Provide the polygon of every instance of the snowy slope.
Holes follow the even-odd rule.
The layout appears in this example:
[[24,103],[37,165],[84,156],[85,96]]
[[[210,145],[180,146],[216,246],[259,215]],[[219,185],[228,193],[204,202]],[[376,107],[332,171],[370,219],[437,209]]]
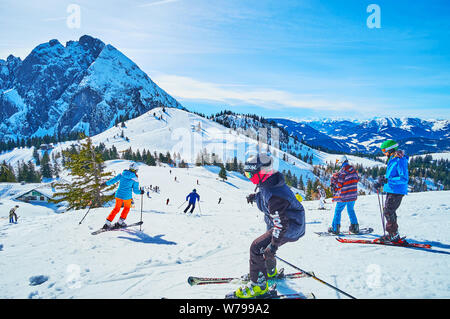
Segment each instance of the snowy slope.
[[[0,278],[0,298],[161,298],[221,298],[237,286],[227,285],[189,287],[186,280],[189,275],[238,276],[248,271],[248,250],[252,241],[266,230],[261,213],[246,202],[245,195],[254,191],[254,186],[241,177],[233,176],[226,182],[217,181],[217,168],[188,168],[148,167],[142,164],[138,173],[141,185],[159,185],[161,194],[151,194],[151,199],[143,197],[143,228],[141,233],[138,228],[109,232],[94,236],[89,233],[102,225],[112,207],[93,209],[81,225],[77,224],[86,212],[78,211],[61,214],[37,214],[34,206],[22,204],[18,212],[21,217],[18,224],[9,225],[6,220],[0,219],[0,272],[7,275]],[[359,298],[450,298],[449,258],[450,248],[448,192],[427,192],[411,194],[405,198],[399,210],[399,222],[401,234],[407,234],[411,241],[432,244],[437,252],[395,247],[341,244],[331,237],[325,238],[316,236],[313,231],[325,231],[333,217],[330,211],[317,211],[317,201],[305,202],[307,227],[306,235],[297,242],[287,244],[279,249],[278,255],[306,270],[313,270],[318,277]],[[360,196],[356,208],[361,226],[372,226],[376,235],[382,234],[382,230],[376,196]],[[318,298],[346,298],[312,279],[303,278],[278,285],[281,292],[302,291],[315,293]],[[200,210],[196,209],[194,216],[185,216],[178,207],[185,201],[185,195],[195,187],[201,196]],[[129,223],[140,220],[141,197],[134,195],[135,205],[127,219]],[[110,161],[107,168],[118,173],[130,163],[125,161]],[[6,216],[13,202],[5,197],[1,197],[0,216]],[[48,279],[43,284],[32,286],[29,279],[35,276]],[[348,227],[348,217],[344,213],[341,227]],[[222,204],[217,205],[218,197],[222,197]],[[289,266],[279,264],[290,272]],[[171,202],[166,206],[167,197]]]
[[[131,147],[133,151],[146,150],[164,153],[168,151],[172,154],[179,153],[182,159],[189,163],[195,164],[198,154],[205,150],[210,154],[214,153],[224,162],[232,161],[235,155],[239,161],[244,162],[249,153],[257,152],[257,141],[226,128],[219,124],[183,110],[172,108],[166,108],[165,114],[162,108],[155,108],[136,118],[125,122],[125,127],[117,125],[91,138],[94,144],[104,143],[107,148],[115,146],[119,152],[127,150]],[[287,161],[282,160],[284,153],[270,146],[275,158],[282,158],[276,162],[276,167],[280,170],[289,170],[298,177],[302,176],[305,181],[309,179],[316,179],[312,172],[312,166],[286,153]],[[32,160],[32,149],[25,148],[17,149],[0,154],[0,162],[5,161],[14,166],[19,161],[25,161]],[[58,143],[52,152],[61,152],[77,141]],[[262,150],[267,150],[267,145],[261,144]],[[190,127],[195,127],[194,131]]]
[[[285,152],[264,143],[259,144],[256,140],[248,137],[234,130],[225,127],[215,122],[186,111],[175,108],[165,108],[165,112],[160,108],[155,108],[140,116],[125,122],[125,127],[117,125],[91,138],[95,145],[102,143],[108,148],[115,146],[119,152],[127,150],[131,147],[133,151],[144,150],[161,153],[180,154],[180,158],[191,164],[195,164],[198,154],[205,150],[210,154],[215,153],[224,163],[232,161],[234,157],[243,163],[249,154],[256,152],[258,145],[260,150],[265,151],[269,150],[275,158],[275,166],[279,171],[288,170],[298,177],[302,176],[305,183],[310,179],[314,180],[317,178],[312,171],[314,167]],[[303,155],[314,155],[313,165],[324,165],[335,162],[341,155],[330,154],[304,146],[297,153]],[[33,160],[32,149],[25,148],[17,149],[0,154],[0,162],[5,161],[14,166],[19,161]],[[361,164],[366,167],[383,166],[383,163],[360,157],[349,155],[349,161],[353,164]],[[77,141],[58,143],[52,152],[61,152]],[[300,146],[292,144],[291,149]]]

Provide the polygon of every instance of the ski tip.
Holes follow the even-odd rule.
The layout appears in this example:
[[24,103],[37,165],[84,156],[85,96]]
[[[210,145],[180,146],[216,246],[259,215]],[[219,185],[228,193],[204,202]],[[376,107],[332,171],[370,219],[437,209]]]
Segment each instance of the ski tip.
[[192,286],[194,284],[194,280],[192,276],[189,276],[187,280],[188,284]]

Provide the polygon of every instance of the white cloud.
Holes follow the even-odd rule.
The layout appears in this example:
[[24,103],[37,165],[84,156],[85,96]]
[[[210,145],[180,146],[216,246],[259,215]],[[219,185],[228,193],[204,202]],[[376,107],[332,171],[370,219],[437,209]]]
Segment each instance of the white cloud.
[[224,103],[231,105],[254,105],[269,109],[276,109],[280,107],[287,108],[325,110],[334,110],[347,111],[358,110],[358,106],[350,102],[344,101],[328,100],[320,97],[303,94],[298,94],[282,90],[266,88],[260,88],[238,85],[225,85],[214,83],[201,81],[188,77],[175,75],[157,74],[153,74],[152,77],[157,84],[179,100],[186,100],[209,101]]
[[156,1],[143,4],[142,4],[137,7],[145,7],[156,6],[164,4],[176,2],[181,1],[179,0],[159,0],[161,1]]

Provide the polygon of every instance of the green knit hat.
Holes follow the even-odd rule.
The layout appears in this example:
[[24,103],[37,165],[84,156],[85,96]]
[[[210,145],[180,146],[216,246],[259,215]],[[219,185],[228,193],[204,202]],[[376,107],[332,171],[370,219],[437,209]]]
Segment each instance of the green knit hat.
[[393,140],[387,140],[381,144],[380,148],[382,151],[384,153],[391,150],[397,150],[399,146],[398,143]]

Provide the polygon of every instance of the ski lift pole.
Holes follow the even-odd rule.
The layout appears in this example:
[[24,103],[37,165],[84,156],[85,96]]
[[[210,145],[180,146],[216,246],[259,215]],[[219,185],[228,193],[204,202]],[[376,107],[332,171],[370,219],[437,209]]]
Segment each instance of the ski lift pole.
[[331,288],[343,294],[352,299],[356,299],[355,297],[330,284],[320,279],[313,274],[305,271],[288,262],[277,256],[274,257],[276,258],[290,266],[302,272],[308,276]]

